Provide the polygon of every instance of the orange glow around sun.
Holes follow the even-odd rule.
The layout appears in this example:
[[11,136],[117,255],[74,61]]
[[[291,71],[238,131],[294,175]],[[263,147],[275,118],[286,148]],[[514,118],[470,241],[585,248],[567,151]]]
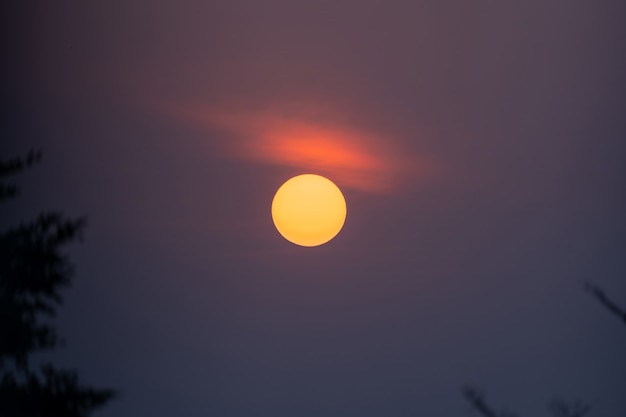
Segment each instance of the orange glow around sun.
[[222,150],[234,157],[294,168],[300,171],[317,172],[332,178],[343,186],[370,192],[381,192],[398,187],[404,179],[422,179],[432,171],[433,164],[425,158],[418,158],[395,147],[392,138],[380,137],[372,133],[345,123],[327,122],[315,112],[303,113],[281,110],[290,106],[277,107],[264,110],[227,110],[218,107],[202,108],[204,107],[188,108],[178,112],[186,119],[206,128],[222,130],[227,133],[229,140],[222,143]]
[[373,189],[382,187],[387,173],[386,162],[364,144],[359,144],[357,136],[343,130],[320,127],[303,122],[293,122],[280,126],[276,126],[265,134],[262,140],[254,141],[248,144],[241,151],[251,158],[258,158],[265,161],[305,170],[325,173],[347,185],[363,189]]

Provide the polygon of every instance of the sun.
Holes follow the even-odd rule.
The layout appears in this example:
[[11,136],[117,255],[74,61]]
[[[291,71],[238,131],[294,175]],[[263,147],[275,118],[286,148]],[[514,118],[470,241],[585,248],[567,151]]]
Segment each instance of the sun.
[[273,221],[279,233],[287,240],[297,245],[308,247],[318,246],[328,242],[338,234],[344,225],[347,211],[345,199],[339,188],[330,180],[319,175],[311,174],[304,174],[289,179],[279,188],[274,197],[271,209]]

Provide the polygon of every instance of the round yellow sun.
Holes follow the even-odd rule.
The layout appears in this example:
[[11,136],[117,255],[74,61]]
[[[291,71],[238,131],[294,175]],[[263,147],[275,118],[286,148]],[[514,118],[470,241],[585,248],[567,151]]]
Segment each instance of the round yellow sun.
[[287,181],[279,188],[274,197],[271,208],[273,221],[280,234],[289,241],[300,246],[310,247],[322,245],[335,237],[343,227],[346,216],[346,203],[343,195],[337,186],[327,178],[312,174],[304,174],[292,178]]

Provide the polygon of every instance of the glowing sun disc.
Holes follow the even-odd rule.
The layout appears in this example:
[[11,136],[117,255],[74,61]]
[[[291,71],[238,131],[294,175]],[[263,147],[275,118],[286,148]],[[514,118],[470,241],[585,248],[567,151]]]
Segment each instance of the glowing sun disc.
[[344,225],[346,214],[346,203],[343,195],[337,186],[327,178],[312,174],[304,174],[292,178],[285,182],[278,190],[273,198],[271,210],[274,224],[280,234],[287,240],[297,245],[308,247],[318,246],[328,242],[338,234]]

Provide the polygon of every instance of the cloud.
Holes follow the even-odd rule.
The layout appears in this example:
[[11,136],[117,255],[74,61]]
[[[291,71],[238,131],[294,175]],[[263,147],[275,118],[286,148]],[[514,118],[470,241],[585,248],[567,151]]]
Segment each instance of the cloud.
[[228,139],[219,143],[219,148],[230,157],[299,169],[302,172],[320,173],[329,177],[340,185],[368,192],[387,192],[392,191],[408,181],[421,182],[431,177],[437,170],[437,164],[430,158],[413,154],[402,149],[397,139],[348,122],[346,112],[338,108],[330,109],[318,105],[295,103],[283,103],[262,108],[238,105],[232,106],[184,106],[175,111],[180,117],[195,126],[227,133]]

